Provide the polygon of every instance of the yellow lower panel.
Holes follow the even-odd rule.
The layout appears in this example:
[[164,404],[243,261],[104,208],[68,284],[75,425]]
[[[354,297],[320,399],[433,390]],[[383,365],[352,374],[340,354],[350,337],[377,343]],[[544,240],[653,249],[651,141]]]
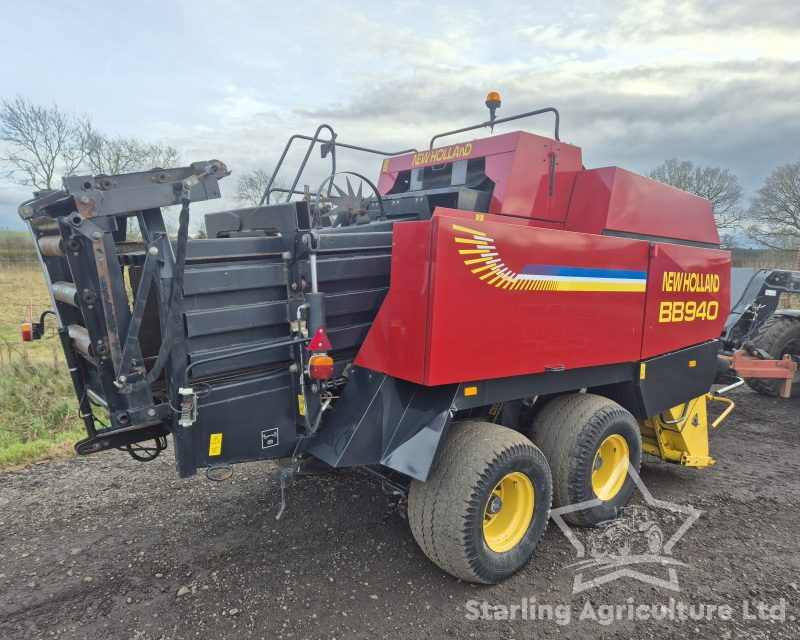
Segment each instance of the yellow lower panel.
[[659,456],[664,460],[692,467],[706,467],[716,463],[709,455],[707,395],[703,395],[661,413],[640,423],[643,439],[643,451],[649,454]]

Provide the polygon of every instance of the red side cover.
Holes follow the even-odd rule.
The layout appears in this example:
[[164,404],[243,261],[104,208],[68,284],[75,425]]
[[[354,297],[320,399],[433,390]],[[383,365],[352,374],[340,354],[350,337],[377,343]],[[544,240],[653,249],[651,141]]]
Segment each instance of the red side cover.
[[670,238],[713,245],[719,245],[719,238],[711,207],[708,200],[617,167],[606,167],[578,172],[564,228],[568,230],[599,234],[606,233],[621,235],[631,234],[653,238]]
[[[395,225],[390,290],[356,359],[356,364],[428,386],[541,372],[562,367],[567,369],[633,361],[645,357],[696,344],[718,336],[726,314],[729,255],[725,252],[671,245],[656,245],[640,240],[576,233],[531,226],[528,220],[438,208],[432,220]],[[690,285],[677,286],[671,272],[711,273],[711,279],[692,276]],[[684,320],[672,302],[694,299],[694,317]],[[698,318],[696,308],[706,298],[706,317]],[[714,299],[718,309],[708,317],[708,301]],[[663,301],[670,302],[669,322],[658,320],[666,317]]]
[[661,243],[652,244],[647,290],[647,297],[642,358],[647,358],[666,353],[718,337],[721,332],[730,310],[730,253],[725,251]]

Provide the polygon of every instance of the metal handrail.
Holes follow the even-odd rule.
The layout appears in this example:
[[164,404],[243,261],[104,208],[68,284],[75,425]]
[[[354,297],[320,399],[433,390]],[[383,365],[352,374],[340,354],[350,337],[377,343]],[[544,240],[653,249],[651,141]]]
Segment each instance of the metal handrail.
[[[331,141],[325,141],[329,143],[335,140],[336,134],[332,127],[326,124],[320,124],[313,137],[296,134],[290,137],[286,144],[278,162],[273,171],[267,186],[259,202],[259,206],[263,205],[265,201],[271,193],[271,189],[277,175],[294,140],[299,139],[305,139],[311,142],[307,150],[303,160],[289,191],[294,191],[307,162],[311,152],[315,143],[321,140],[319,136],[320,132],[324,129],[328,129],[331,134]],[[335,150],[332,154],[332,173],[335,172]],[[287,193],[287,203],[291,197],[292,193]]]
[[[331,157],[331,175],[336,173],[336,147],[344,148],[389,157],[401,155],[408,153],[416,153],[418,149],[412,148],[389,152],[351,144],[336,142],[337,134],[330,125],[323,123],[318,127],[313,136],[298,134],[291,136],[287,142],[259,202],[259,206],[263,205],[273,192],[287,193],[286,202],[295,194],[303,193],[296,189],[314,146],[318,142],[322,144],[322,155],[323,159],[330,151]],[[310,142],[303,159],[291,186],[287,189],[273,186],[276,177],[283,163],[290,148],[295,140],[305,140]],[[319,135],[324,129],[330,132],[330,138],[324,138]]]
[[[331,170],[329,175],[336,175],[336,148],[339,147],[389,157],[418,152],[417,148],[412,148],[389,152],[351,144],[336,142],[337,134],[330,125],[324,123],[319,125],[313,136],[294,134],[288,140],[267,184],[259,202],[259,206],[263,205],[274,192],[286,193],[286,203],[290,200],[292,196],[304,193],[296,189],[315,144],[320,143],[322,147],[322,158],[326,157],[330,152],[331,158]],[[488,127],[493,130],[495,125],[546,113],[553,113],[555,118],[554,129],[554,138],[559,141],[560,115],[557,109],[553,107],[549,107],[502,118],[494,118],[482,123],[436,134],[431,138],[429,148],[433,148],[434,143],[437,139],[448,136]],[[277,175],[281,169],[290,148],[296,140],[305,140],[310,143],[292,183],[289,188],[273,187]],[[330,134],[329,138],[321,137],[322,130],[327,130]]]
[[554,134],[555,140],[560,141],[559,133],[560,119],[560,115],[557,109],[553,107],[549,107],[503,118],[491,119],[482,123],[445,132],[434,135],[431,139],[429,148],[432,149],[435,141],[440,138],[487,127],[493,129],[494,125],[541,114],[549,112],[553,113],[555,117]]

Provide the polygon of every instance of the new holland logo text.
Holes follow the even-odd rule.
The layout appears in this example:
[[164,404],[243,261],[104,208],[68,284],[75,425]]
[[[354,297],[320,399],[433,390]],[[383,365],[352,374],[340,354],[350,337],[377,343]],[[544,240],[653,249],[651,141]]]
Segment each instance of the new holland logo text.
[[514,271],[506,265],[499,253],[493,239],[483,232],[453,223],[452,228],[458,234],[454,239],[459,248],[459,254],[464,257],[464,263],[474,275],[486,284],[505,289],[524,291],[563,291],[646,292],[647,271],[588,268],[553,265],[527,265],[519,272]]
[[446,147],[428,150],[414,154],[411,163],[413,167],[419,166],[431,163],[443,163],[468,157],[472,150],[472,143],[458,144]]

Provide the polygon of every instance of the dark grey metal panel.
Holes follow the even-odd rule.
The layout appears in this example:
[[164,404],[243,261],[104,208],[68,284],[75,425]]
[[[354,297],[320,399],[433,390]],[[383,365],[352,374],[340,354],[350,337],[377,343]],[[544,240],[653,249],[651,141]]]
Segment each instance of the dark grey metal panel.
[[708,392],[717,373],[717,358],[720,346],[719,341],[712,341],[645,361],[645,379],[636,381],[644,416],[649,418],[658,414],[671,407],[679,405]]
[[354,367],[339,401],[327,418],[322,428],[306,447],[307,452],[336,467],[381,464],[422,481],[426,480],[440,441],[450,420],[450,409],[458,385],[427,387],[398,379],[360,367]]
[[321,253],[327,252],[363,250],[372,249],[391,249],[393,234],[390,230],[385,232],[365,232],[345,234],[346,233],[328,234],[319,234],[317,237],[317,251]]
[[280,255],[283,250],[282,244],[279,238],[259,236],[245,237],[195,240],[189,242],[187,246],[187,260],[215,260],[250,258],[268,255]]
[[[248,460],[277,458],[291,455],[297,442],[291,374],[287,371],[278,374],[264,375],[223,383],[212,383],[212,393],[200,401],[197,422],[191,427],[197,466],[219,463],[229,463]],[[221,434],[221,450],[219,455],[209,455],[209,442],[212,434]]]
[[[287,295],[287,269],[282,259],[254,259],[231,262],[209,262],[192,264],[186,268],[183,304],[189,361],[193,362],[229,352],[237,353],[273,342],[284,341],[290,337],[289,301]],[[291,354],[287,347],[271,350],[262,350],[216,361],[193,368],[193,375],[202,377],[220,373],[278,364],[290,360]],[[224,245],[230,248],[239,244],[241,239],[250,242],[259,238],[212,239],[211,243]]]
[[[454,408],[458,410],[467,409],[539,395],[546,395],[613,383],[632,380],[635,363],[620,363],[609,365],[555,371],[461,383],[459,387],[459,392],[454,403]],[[475,393],[466,396],[464,392],[465,387],[475,387]]]
[[240,351],[249,345],[253,347],[267,343],[284,341],[290,337],[288,327],[274,326],[247,328],[236,331],[229,331],[188,338],[187,345],[190,355],[199,357],[200,351],[235,346]]
[[[212,358],[226,354],[231,354],[231,358],[225,358],[197,365],[192,370],[192,377],[201,378],[232,371],[274,366],[281,363],[285,363],[291,359],[291,352],[289,347],[282,347],[266,350],[259,350],[248,353],[240,353],[247,350],[248,344],[229,344],[218,348],[190,351],[189,356],[190,362],[202,361],[208,358]],[[258,341],[259,345],[264,343]]]
[[382,303],[388,291],[388,287],[327,295],[325,299],[325,309],[329,327],[335,327],[342,316],[348,317],[360,313],[371,313],[373,317]]
[[274,302],[252,305],[245,305],[199,311],[190,311],[185,314],[186,321],[187,337],[192,338],[199,336],[211,335],[275,325],[285,325],[289,323],[287,305],[284,300]]
[[218,263],[192,265],[186,268],[184,283],[184,291],[185,295],[205,294],[273,286],[286,287],[285,269],[282,263],[258,262]]
[[184,311],[201,311],[274,302],[280,300],[286,303],[285,288],[271,288],[263,287],[219,292],[206,295],[196,295],[187,297],[184,302]]
[[356,347],[360,347],[368,332],[372,322],[338,328],[332,328],[326,331],[334,350],[339,350],[350,349]]
[[391,255],[387,253],[378,255],[324,256],[320,256],[317,263],[318,277],[320,284],[343,279],[367,277],[387,276],[387,282],[391,267]]
[[292,239],[296,230],[308,228],[308,203],[304,201],[284,203],[206,214],[205,219],[206,230],[209,238],[217,238],[238,233],[257,232],[261,235],[266,234],[280,234],[286,238]]

